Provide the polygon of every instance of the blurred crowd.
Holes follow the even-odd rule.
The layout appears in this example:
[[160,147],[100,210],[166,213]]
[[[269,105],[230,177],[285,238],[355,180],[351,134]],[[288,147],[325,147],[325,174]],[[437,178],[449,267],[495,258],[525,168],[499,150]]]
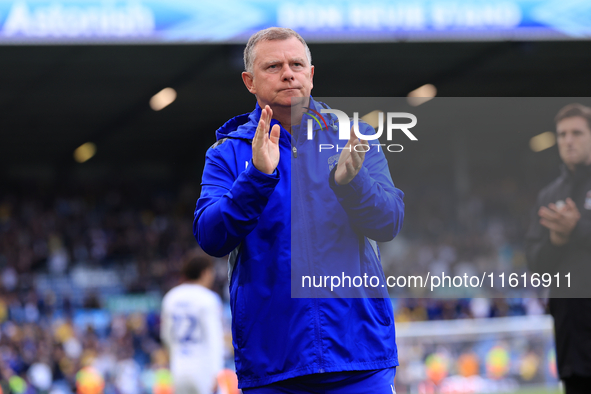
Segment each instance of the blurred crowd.
[[[107,294],[155,294],[160,298],[179,281],[180,262],[183,255],[197,246],[192,233],[193,210],[198,196],[198,185],[188,183],[180,187],[149,187],[141,185],[69,187],[12,185],[0,191],[0,383],[3,392],[28,393],[42,392],[69,393],[76,392],[80,369],[90,366],[104,377],[104,393],[138,394],[154,392],[155,374],[167,366],[168,360],[159,340],[159,319],[157,307],[136,314],[106,309]],[[518,192],[516,185],[507,182],[476,193],[459,203],[447,192],[416,193],[416,198],[407,201],[406,224],[400,236],[393,243],[381,245],[383,263],[386,274],[412,274],[417,269],[453,272],[458,266],[485,263],[498,269],[524,270],[523,242],[530,196]],[[397,322],[544,314],[544,305],[536,297],[526,297],[489,299],[465,297],[460,299],[392,298]],[[227,268],[225,260],[218,260],[215,289],[227,304]],[[101,277],[100,272],[111,272],[112,276]],[[230,359],[231,338],[227,338]],[[85,272],[86,279],[81,281],[81,272]]]
[[4,289],[8,291],[32,286],[32,274],[41,271],[59,275],[68,272],[74,265],[87,265],[99,267],[109,267],[122,262],[133,261],[137,268],[137,279],[129,286],[138,286],[137,290],[170,285],[170,279],[178,273],[178,264],[185,251],[196,246],[191,230],[193,208],[197,197],[195,186],[187,185],[177,193],[156,189],[143,189],[139,186],[123,186],[113,190],[87,187],[79,189],[64,188],[57,190],[50,188],[31,191],[24,186],[0,197],[0,264]]
[[133,314],[129,316],[115,316],[105,333],[98,333],[90,324],[83,327],[74,324],[71,318],[56,318],[45,313],[39,315],[38,320],[30,322],[15,322],[11,320],[3,321],[0,341],[1,355],[0,362],[0,372],[5,385],[13,392],[32,393],[43,392],[62,393],[83,392],[78,388],[82,383],[79,371],[85,367],[92,367],[102,378],[101,385],[105,393],[122,393],[137,394],[153,391],[149,379],[154,372],[167,366],[167,356],[159,344],[158,325],[158,318],[154,315]]
[[[181,280],[179,270],[183,254],[197,246],[191,231],[193,207],[197,198],[195,186],[189,184],[174,193],[164,189],[144,189],[140,186],[124,186],[111,190],[90,187],[82,189],[35,189],[18,185],[1,191],[0,206],[0,387],[4,392],[25,393],[46,392],[69,393],[78,391],[80,372],[84,367],[92,367],[104,380],[104,393],[136,394],[153,392],[156,371],[168,366],[167,355],[160,343],[158,306],[141,313],[121,313],[106,307],[108,290],[113,294],[156,294],[159,299]],[[225,262],[219,261],[219,276],[215,286],[222,297],[227,276]],[[100,275],[109,271],[116,275]]]

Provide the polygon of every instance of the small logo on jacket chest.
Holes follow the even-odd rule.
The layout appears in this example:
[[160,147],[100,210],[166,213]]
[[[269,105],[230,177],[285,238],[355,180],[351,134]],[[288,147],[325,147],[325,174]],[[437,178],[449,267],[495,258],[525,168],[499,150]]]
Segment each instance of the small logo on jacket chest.
[[329,157],[328,160],[329,171],[333,171],[332,170],[338,163],[338,159],[339,161],[340,154],[336,154]]
[[584,208],[588,210],[591,210],[591,190],[587,192],[584,205]]

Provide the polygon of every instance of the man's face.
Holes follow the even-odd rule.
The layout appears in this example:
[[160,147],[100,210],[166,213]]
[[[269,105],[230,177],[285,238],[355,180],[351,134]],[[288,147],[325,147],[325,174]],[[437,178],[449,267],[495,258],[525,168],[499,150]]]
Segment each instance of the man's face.
[[272,108],[279,106],[291,107],[291,97],[309,97],[313,84],[314,67],[309,64],[307,59],[304,45],[295,37],[291,37],[285,40],[264,40],[257,43],[254,49],[254,56],[253,73],[244,72],[242,76],[245,84],[250,92],[256,95],[258,102],[261,107],[268,105]]
[[582,164],[588,165],[591,164],[591,130],[585,118],[578,116],[561,119],[557,124],[557,140],[560,157],[567,166],[572,170],[575,165]]

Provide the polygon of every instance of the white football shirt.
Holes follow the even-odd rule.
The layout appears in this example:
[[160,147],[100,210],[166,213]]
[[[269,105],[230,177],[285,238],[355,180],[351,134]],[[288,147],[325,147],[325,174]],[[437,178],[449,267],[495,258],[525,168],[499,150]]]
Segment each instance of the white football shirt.
[[216,293],[198,284],[182,284],[173,288],[165,295],[162,303],[161,322],[161,338],[168,348],[170,355],[171,372],[174,380],[175,394],[193,393],[210,394],[215,380],[223,367],[223,336],[221,300]]

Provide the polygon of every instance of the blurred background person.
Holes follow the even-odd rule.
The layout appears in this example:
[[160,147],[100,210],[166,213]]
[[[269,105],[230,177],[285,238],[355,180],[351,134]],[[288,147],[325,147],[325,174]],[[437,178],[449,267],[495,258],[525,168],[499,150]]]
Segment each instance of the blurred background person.
[[[558,150],[563,163],[561,175],[540,192],[532,217],[526,241],[528,261],[532,271],[554,275],[570,273],[572,277],[572,284],[563,282],[561,287],[553,286],[550,293],[549,308],[554,320],[558,370],[560,377],[564,382],[567,394],[588,393],[591,387],[591,300],[588,292],[591,273],[591,108],[578,104],[570,104],[561,109],[555,118]],[[577,298],[563,298],[568,296]]]
[[182,268],[182,274],[185,279],[183,283],[170,290],[165,296],[162,303],[161,326],[161,338],[168,348],[175,393],[180,394],[210,394],[215,391],[217,384],[217,377],[223,366],[224,355],[221,300],[217,294],[210,290],[215,278],[213,260],[203,253],[199,254],[192,253],[187,256]]

